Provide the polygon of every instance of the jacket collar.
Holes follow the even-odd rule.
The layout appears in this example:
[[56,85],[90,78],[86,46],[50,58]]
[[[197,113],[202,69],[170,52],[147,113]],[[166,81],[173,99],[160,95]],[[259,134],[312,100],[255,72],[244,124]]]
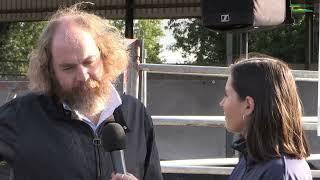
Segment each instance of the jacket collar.
[[246,140],[242,137],[237,140],[233,142],[232,147],[234,149],[242,153],[243,154],[247,154],[247,151]]
[[71,118],[83,121],[89,125],[90,125],[95,132],[99,125],[105,123],[105,121],[110,121],[108,120],[113,119],[112,115],[116,108],[120,106],[122,103],[122,101],[117,91],[111,83],[109,96],[104,106],[104,109],[101,111],[97,124],[94,124],[91,119],[90,119],[84,115],[80,112],[75,109],[71,109],[67,104],[63,102],[63,106],[65,110],[68,110],[72,112],[72,114]]
[[[74,111],[68,110],[65,109],[63,105],[56,96],[54,96],[44,95],[47,96],[50,100],[51,98],[50,103],[49,102],[46,106],[46,108],[50,113],[53,117],[54,119],[61,120],[77,119],[78,116],[76,115]],[[118,107],[116,107],[113,113],[114,121],[120,124],[123,128],[126,133],[130,131],[128,127],[127,123],[123,115],[122,104],[122,102],[121,103]],[[121,98],[120,100],[121,102],[122,96],[119,96]],[[104,125],[107,123],[103,123]]]
[[245,139],[246,138],[240,137],[239,139],[233,142],[232,147],[234,149],[238,151],[239,151],[246,161],[246,164],[249,166],[251,166],[257,163],[257,161],[253,158],[249,152],[247,147],[247,143]]

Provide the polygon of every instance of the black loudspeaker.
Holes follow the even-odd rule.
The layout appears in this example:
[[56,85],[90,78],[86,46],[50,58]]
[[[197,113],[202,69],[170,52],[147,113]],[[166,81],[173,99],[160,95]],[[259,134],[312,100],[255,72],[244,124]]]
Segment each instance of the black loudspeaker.
[[212,30],[219,31],[248,30],[253,29],[259,27],[269,27],[276,26],[282,24],[288,24],[294,22],[291,15],[290,0],[201,0],[201,5],[202,21],[204,26]]

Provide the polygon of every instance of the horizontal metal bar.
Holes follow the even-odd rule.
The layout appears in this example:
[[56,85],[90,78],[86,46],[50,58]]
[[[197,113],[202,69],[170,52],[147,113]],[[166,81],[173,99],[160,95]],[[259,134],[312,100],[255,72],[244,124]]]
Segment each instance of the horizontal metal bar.
[[239,159],[240,158],[212,158],[208,159],[192,159],[174,160],[167,160],[161,161],[161,166],[200,166],[226,166],[235,165],[238,163]]
[[320,160],[320,154],[312,154],[306,159],[311,161],[316,160]]
[[296,78],[301,78],[301,79],[305,78],[310,79],[310,78],[314,79],[318,79],[318,71],[301,70],[300,70],[291,70],[291,71],[295,77]]
[[[202,66],[182,65],[160,64],[153,64],[141,63],[143,64],[139,64],[138,69],[144,71],[146,71],[151,73],[155,73],[176,74],[181,74],[192,75],[207,76],[228,77],[230,73],[228,67],[208,66]],[[317,81],[318,79],[318,71],[296,70],[292,70],[292,72],[295,77],[297,81]]]
[[192,8],[199,7],[200,7],[200,2],[188,3],[181,3],[177,2],[179,3],[161,3],[145,4],[135,4],[134,7],[136,9],[153,9],[170,8],[189,8],[194,7]]
[[6,62],[15,63],[21,63],[26,64],[30,62],[26,60],[2,60],[1,59],[0,64],[8,63]]
[[[161,165],[164,166],[233,166],[237,164],[239,160],[236,156],[235,158],[219,158],[201,159],[192,159],[174,160],[167,160],[161,161]],[[320,160],[320,154],[311,154],[307,159],[307,161],[311,161]]]
[[[202,166],[177,166],[165,165],[161,165],[161,169],[162,173],[170,173],[189,174],[201,174],[220,175],[230,175],[234,168],[235,167],[228,167]],[[320,176],[320,170],[311,170],[312,177],[315,178],[319,178]]]
[[233,167],[218,167],[200,166],[173,166],[161,165],[161,169],[162,173],[170,173],[189,174],[204,174],[221,175],[230,175],[233,169]]
[[178,65],[158,64],[142,64],[144,63],[138,65],[139,70],[141,70],[153,73],[157,73],[174,74],[181,74],[194,75],[211,76],[215,76],[226,77],[229,75],[229,71],[227,67],[207,66],[200,66],[182,65]]
[[219,127],[224,127],[225,121],[224,116],[152,116],[153,121],[154,125],[159,125],[178,126],[200,126]]
[[24,77],[28,76],[25,74],[20,74],[8,73],[0,73],[0,76],[6,77],[10,76],[11,77],[21,77],[19,78]]
[[[202,174],[223,175],[230,175],[233,169],[233,167],[222,167],[225,166],[235,166],[238,162],[239,158],[213,158],[211,159],[194,159],[176,160],[162,161],[160,162],[162,171],[162,173],[171,173],[192,174]],[[311,156],[307,158],[307,161],[316,160],[320,160],[320,154],[311,154]],[[313,178],[319,178],[320,176],[320,170],[311,170]]]
[[320,178],[320,170],[311,170],[312,176],[314,178]]
[[27,81],[0,81],[0,91],[7,90],[28,90],[28,86],[29,82]]
[[314,78],[295,78],[296,81],[311,82],[318,82],[318,79]]
[[[155,9],[174,8],[193,8],[200,7],[200,3],[158,3],[156,4],[135,4],[131,7],[134,9]],[[18,8],[5,9],[1,8],[0,10],[0,14],[24,13],[28,13],[47,12],[51,12],[55,11],[60,7],[56,6],[52,6],[50,7],[44,7],[38,8],[34,7],[28,8],[24,8],[16,9]],[[97,5],[93,5],[85,7],[86,10],[126,10],[126,6],[125,4],[111,5],[105,5],[95,4]]]
[[[216,127],[224,127],[225,121],[225,120],[224,116],[152,116],[153,121],[154,125],[158,125],[177,126],[197,126]],[[304,116],[306,117],[302,117],[302,119],[304,123],[304,129],[307,130],[317,130],[318,117],[314,116]]]

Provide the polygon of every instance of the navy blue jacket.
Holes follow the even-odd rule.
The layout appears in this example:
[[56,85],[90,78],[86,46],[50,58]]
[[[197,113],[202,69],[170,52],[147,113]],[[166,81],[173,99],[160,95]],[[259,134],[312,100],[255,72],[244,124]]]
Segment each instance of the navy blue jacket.
[[230,176],[229,180],[312,180],[312,177],[310,169],[305,159],[292,159],[287,156],[283,155],[281,158],[269,160],[269,161],[258,162],[253,161],[253,159],[247,152],[246,146],[246,142],[244,139],[240,139],[234,143],[233,148],[240,152],[240,158],[238,163]]
[[[105,124],[100,125],[97,133],[94,133],[90,126],[84,122],[77,119],[72,112],[64,109],[61,103],[59,103],[51,97],[44,95],[29,94],[25,96],[14,99],[0,108],[0,153],[1,157],[12,165],[14,180],[105,180],[110,179],[112,171],[112,166],[110,154],[104,151],[100,140],[101,130]],[[126,131],[127,143],[127,148],[125,151],[125,158],[128,171],[141,180],[162,180],[159,159],[155,141],[155,136],[151,118],[141,102],[125,94],[122,98],[122,105],[117,108],[114,113],[115,121],[122,125]]]

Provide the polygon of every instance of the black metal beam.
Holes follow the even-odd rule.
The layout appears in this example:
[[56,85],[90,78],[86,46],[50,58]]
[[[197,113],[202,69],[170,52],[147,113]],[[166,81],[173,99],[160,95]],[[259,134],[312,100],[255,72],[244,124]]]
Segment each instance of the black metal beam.
[[125,24],[125,37],[127,38],[131,38],[132,40],[133,36],[133,31],[134,21],[133,23],[134,17],[134,0],[126,0],[126,7]]
[[314,42],[313,37],[314,39],[313,30],[313,13],[311,12],[307,12],[305,15],[305,27],[306,31],[305,48],[305,69],[308,70],[310,69],[313,57],[313,53],[314,49],[313,46]]
[[[150,4],[134,4],[135,3],[131,4],[131,9],[157,9],[178,8],[185,8],[200,7],[200,3],[181,3],[169,4],[164,3]],[[24,13],[35,13],[48,12],[52,12],[56,11],[59,7],[51,7],[45,8],[47,7],[35,8],[31,8],[25,7],[15,8],[11,5],[9,9],[2,9],[6,7],[2,7],[0,10],[0,14]],[[126,5],[95,5],[86,7],[86,9],[91,10],[123,10],[127,9],[128,5],[127,2],[130,2],[130,0],[126,0]]]

